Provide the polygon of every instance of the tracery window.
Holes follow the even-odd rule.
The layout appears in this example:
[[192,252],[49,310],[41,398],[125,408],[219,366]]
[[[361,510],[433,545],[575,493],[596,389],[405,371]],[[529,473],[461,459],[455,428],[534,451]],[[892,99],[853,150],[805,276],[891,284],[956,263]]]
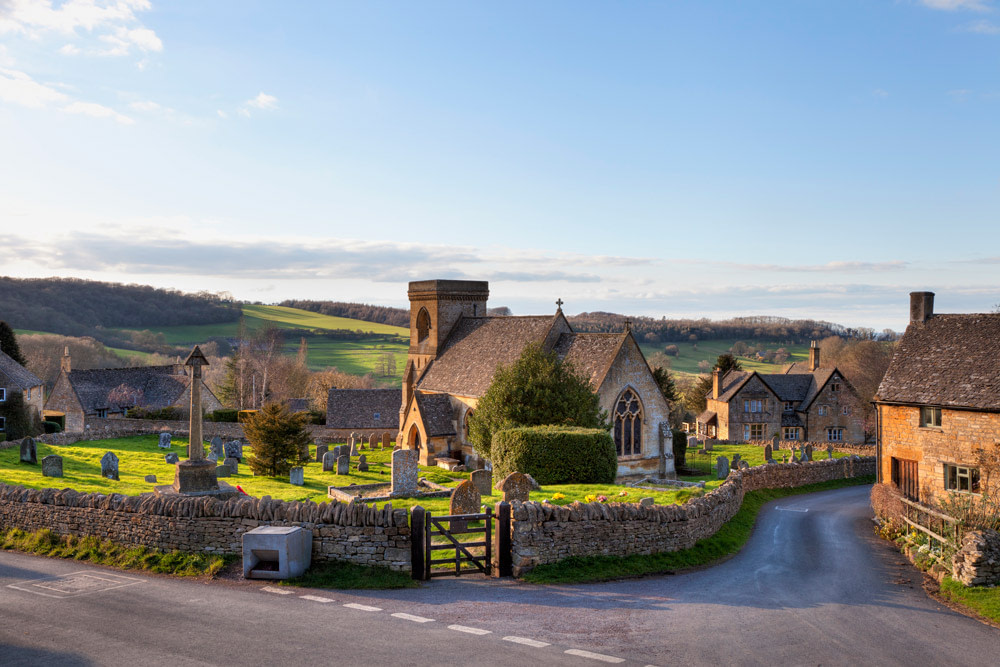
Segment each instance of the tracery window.
[[427,338],[429,334],[430,324],[430,317],[426,309],[421,308],[416,318],[417,338],[418,342],[421,342]]
[[621,395],[615,407],[613,418],[614,426],[614,438],[618,457],[640,454],[642,449],[642,429],[643,413],[641,404],[637,395],[632,389],[626,389]]

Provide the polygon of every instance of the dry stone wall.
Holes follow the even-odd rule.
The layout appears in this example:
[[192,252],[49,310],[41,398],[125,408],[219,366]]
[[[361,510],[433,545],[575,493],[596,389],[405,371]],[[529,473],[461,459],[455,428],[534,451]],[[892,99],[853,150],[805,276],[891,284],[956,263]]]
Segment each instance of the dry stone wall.
[[963,537],[960,548],[953,558],[953,577],[967,586],[992,586],[1000,584],[1000,533],[993,530],[974,530],[966,533]]
[[630,503],[576,503],[566,506],[529,502],[512,502],[512,543],[514,574],[519,576],[539,565],[558,561],[572,556],[649,554],[690,548],[698,541],[714,534],[740,509],[745,493],[762,488],[789,488],[837,479],[875,475],[875,457],[817,461],[804,464],[769,464],[731,473],[724,484],[710,493],[681,505],[646,506]]
[[36,489],[0,484],[0,529],[17,528],[27,531],[47,528],[59,534],[90,535],[119,544],[151,547],[156,549],[240,555],[242,533],[262,525],[302,527],[313,532],[313,560],[318,562],[336,560],[348,561],[364,565],[383,565],[395,570],[409,571],[411,559],[410,529],[406,509],[380,509],[362,504],[287,502],[263,498],[243,497],[225,501],[209,498],[160,497],[150,493],[138,496],[83,494],[70,489]]

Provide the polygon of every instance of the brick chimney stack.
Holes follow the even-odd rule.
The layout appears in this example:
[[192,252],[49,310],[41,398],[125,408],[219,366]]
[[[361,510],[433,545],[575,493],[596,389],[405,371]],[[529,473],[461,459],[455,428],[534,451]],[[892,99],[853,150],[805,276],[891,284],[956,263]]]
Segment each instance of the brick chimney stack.
[[925,323],[933,316],[934,292],[910,292],[910,323]]
[[809,350],[809,371],[815,371],[819,368],[820,362],[820,349],[817,341],[813,340],[811,343]]
[[713,399],[718,399],[720,394],[720,370],[716,368],[713,372],[713,386],[712,395]]
[[68,346],[65,346],[64,351],[64,355],[62,356],[60,364],[61,370],[63,372],[69,373],[71,370],[71,359]]

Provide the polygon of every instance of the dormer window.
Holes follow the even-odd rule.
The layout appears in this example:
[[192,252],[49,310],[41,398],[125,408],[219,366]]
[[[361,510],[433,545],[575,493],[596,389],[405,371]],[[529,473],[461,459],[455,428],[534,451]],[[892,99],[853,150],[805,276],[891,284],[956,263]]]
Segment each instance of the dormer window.
[[379,421],[380,419],[380,412],[375,412],[373,416],[375,421]]
[[785,401],[784,404],[784,411],[786,412],[790,412],[794,411],[795,403],[792,401]]

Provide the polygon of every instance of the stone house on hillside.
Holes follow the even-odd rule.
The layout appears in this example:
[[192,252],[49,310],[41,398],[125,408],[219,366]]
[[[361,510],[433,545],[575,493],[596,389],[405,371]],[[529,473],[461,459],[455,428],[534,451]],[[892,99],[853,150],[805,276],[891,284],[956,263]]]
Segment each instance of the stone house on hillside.
[[331,388],[328,395],[327,408],[326,429],[324,433],[337,439],[346,439],[353,433],[362,433],[365,437],[375,433],[379,438],[387,431],[391,438],[395,438],[399,428],[398,418],[402,394],[402,389],[343,389]]
[[6,433],[7,421],[3,408],[9,405],[11,397],[16,393],[20,393],[24,404],[35,417],[41,418],[44,400],[43,382],[36,376],[4,352],[0,351],[0,433]]
[[[934,314],[934,293],[915,292],[910,295],[910,323],[898,344],[892,360],[875,396],[878,424],[878,482],[891,484],[910,499],[928,502],[946,491],[981,493],[988,476],[977,460],[977,453],[996,453],[1000,446],[1000,314]],[[992,484],[998,484],[995,470]]]
[[669,408],[628,326],[620,333],[575,333],[563,314],[560,300],[554,316],[487,316],[488,282],[476,281],[428,280],[409,283],[408,295],[411,307],[409,356],[404,372],[397,442],[408,448],[417,449],[422,464],[432,464],[435,457],[453,457],[472,467],[481,464],[468,438],[468,419],[490,385],[498,366],[514,363],[532,342],[556,353],[561,360],[571,363],[577,372],[588,378],[600,401],[601,408],[608,411],[618,455],[618,475],[643,474],[674,476],[671,434],[668,423]]
[[[189,412],[191,379],[183,364],[110,369],[72,370],[68,348],[61,361],[61,370],[45,406],[45,413],[48,418],[62,419],[65,432],[84,432],[89,418],[112,418],[123,417],[126,410],[133,407],[142,407],[152,409],[177,408],[186,420]],[[202,380],[202,410],[209,412],[222,408],[222,404]]]
[[837,368],[820,366],[820,347],[813,341],[808,362],[798,362],[785,368],[782,373],[764,374],[753,371],[730,371],[721,378],[718,370],[713,373],[713,389],[707,394],[706,411],[697,417],[698,435],[730,441],[755,441],[771,439],[776,433],[782,440],[863,443],[865,438],[862,403],[855,389]]

